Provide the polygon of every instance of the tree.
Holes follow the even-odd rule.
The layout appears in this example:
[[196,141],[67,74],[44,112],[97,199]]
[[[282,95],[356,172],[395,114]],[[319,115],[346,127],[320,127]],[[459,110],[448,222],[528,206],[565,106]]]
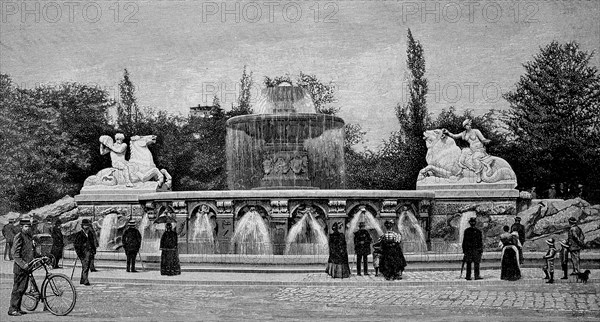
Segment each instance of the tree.
[[2,125],[0,129],[0,147],[3,151],[0,155],[0,179],[2,183],[0,187],[0,199],[4,208],[25,212],[52,202],[66,194],[73,194],[79,190],[79,185],[69,182],[69,170],[75,168],[84,169],[89,166],[89,159],[74,141],[70,133],[61,128],[61,116],[58,110],[50,108],[39,99],[31,95],[31,91],[17,89],[8,75],[0,75],[0,121]]
[[331,81],[326,84],[319,80],[316,75],[304,74],[301,70],[297,80],[297,84],[306,88],[311,95],[317,113],[334,115],[339,111],[339,107],[336,107],[328,105],[337,101],[334,96],[336,89],[335,84]]
[[335,115],[341,108],[329,105],[329,104],[337,102],[335,95],[336,88],[335,84],[331,81],[328,83],[324,83],[315,75],[305,74],[301,70],[295,82],[294,82],[289,74],[282,76],[277,76],[273,78],[266,76],[264,78],[264,85],[267,87],[274,87],[285,82],[292,85],[301,86],[307,90],[311,96],[313,102],[317,113]]
[[597,68],[589,64],[594,54],[579,50],[579,46],[575,41],[564,44],[553,42],[540,49],[540,53],[524,64],[525,74],[521,76],[514,91],[506,93],[504,97],[510,104],[510,110],[504,114],[504,121],[512,133],[515,144],[521,147],[523,158],[529,160],[535,166],[528,171],[535,171],[527,180],[541,180],[537,184],[548,184],[552,182],[565,182],[573,184],[585,182],[589,185],[598,185],[600,178],[597,171],[591,171],[596,167],[600,151],[600,79]]
[[409,91],[410,97],[407,106],[398,105],[396,109],[396,113],[402,129],[408,139],[421,138],[423,133],[427,128],[429,120],[426,104],[426,97],[428,89],[428,85],[427,81],[424,77],[425,71],[425,62],[422,45],[414,39],[410,29],[408,29],[407,65],[410,71],[410,78]]
[[138,106],[135,94],[135,87],[130,78],[128,70],[124,69],[123,79],[120,81],[119,86],[121,102],[117,105],[117,122],[119,130],[125,133],[127,136],[132,135],[136,135],[138,131],[138,127],[141,117],[142,117]]
[[247,66],[244,66],[242,76],[240,80],[240,93],[238,97],[238,105],[232,108],[232,111],[229,112],[231,116],[243,115],[252,113],[251,100],[251,90],[253,83],[252,72],[247,73]]
[[64,170],[67,175],[66,182],[78,185],[82,185],[87,176],[91,175],[104,168],[110,166],[110,160],[98,157],[99,142],[98,138],[102,135],[114,133],[114,129],[109,123],[108,112],[116,103],[109,97],[109,93],[99,87],[76,83],[64,83],[53,86],[41,86],[27,91],[28,95],[38,101],[38,106],[47,109],[51,109],[57,112],[59,130],[68,134],[70,138],[70,145],[77,148],[85,162],[83,167],[72,167]]
[[380,178],[382,185],[381,189],[414,189],[419,170],[426,166],[425,156],[427,151],[422,137],[429,124],[429,117],[426,106],[427,81],[424,77],[425,71],[425,63],[422,45],[414,39],[410,29],[408,29],[407,60],[407,66],[410,70],[409,101],[404,107],[400,103],[396,108],[396,114],[400,124],[400,130],[393,133],[388,140],[384,141],[384,146],[379,153],[380,163],[375,175],[384,175]]

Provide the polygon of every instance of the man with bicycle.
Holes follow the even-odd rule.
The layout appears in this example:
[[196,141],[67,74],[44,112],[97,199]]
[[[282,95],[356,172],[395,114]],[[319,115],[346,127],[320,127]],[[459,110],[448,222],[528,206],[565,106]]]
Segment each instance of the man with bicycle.
[[27,313],[21,310],[21,305],[22,297],[26,290],[29,282],[29,267],[28,263],[34,259],[35,255],[35,247],[33,239],[31,218],[25,217],[20,219],[21,230],[22,231],[15,236],[12,251],[14,259],[13,274],[14,272],[14,281],[8,313],[11,316],[20,316]]

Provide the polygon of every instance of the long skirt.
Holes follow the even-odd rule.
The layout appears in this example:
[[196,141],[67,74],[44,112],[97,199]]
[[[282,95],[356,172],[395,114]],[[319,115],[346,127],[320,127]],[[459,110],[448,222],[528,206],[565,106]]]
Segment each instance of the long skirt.
[[161,256],[161,275],[180,275],[181,271],[180,264],[178,256],[178,249],[163,249]]
[[502,251],[501,268],[501,279],[511,281],[520,280],[521,276],[520,266],[518,256],[518,250],[516,246],[505,246]]
[[348,278],[350,275],[350,268],[348,263],[346,262],[347,263],[336,264],[332,262],[328,262],[326,269],[326,273],[332,277],[333,278]]
[[380,260],[380,270],[384,277],[389,280],[392,279],[401,279],[404,269],[407,265],[405,258],[401,249],[399,248],[393,248],[385,252],[384,253]]

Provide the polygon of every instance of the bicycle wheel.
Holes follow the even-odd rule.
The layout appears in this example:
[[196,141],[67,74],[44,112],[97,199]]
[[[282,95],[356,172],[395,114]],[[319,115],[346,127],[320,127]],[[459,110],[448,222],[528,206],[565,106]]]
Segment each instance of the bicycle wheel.
[[29,279],[29,284],[26,291],[23,296],[22,298],[22,302],[21,303],[22,307],[29,311],[35,311],[37,307],[40,300],[39,292],[34,284],[33,278],[31,276]]
[[69,314],[74,309],[76,302],[76,291],[74,286],[68,277],[62,274],[52,274],[47,280],[43,288],[43,297],[44,297],[47,309],[54,315],[63,316]]

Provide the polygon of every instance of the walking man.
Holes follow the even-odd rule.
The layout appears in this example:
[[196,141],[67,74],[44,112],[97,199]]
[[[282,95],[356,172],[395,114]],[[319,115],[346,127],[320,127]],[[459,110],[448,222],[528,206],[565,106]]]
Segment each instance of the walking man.
[[63,255],[64,243],[63,236],[61,228],[62,221],[58,218],[55,222],[53,227],[51,231],[51,234],[53,242],[51,250],[51,253],[54,259],[53,266],[54,269],[60,268],[59,263]]
[[361,264],[364,264],[364,275],[368,277],[368,262],[367,257],[371,252],[371,248],[372,238],[369,233],[365,228],[365,223],[360,221],[359,226],[359,230],[354,233],[354,243],[355,251],[357,258],[357,275],[361,277]]
[[88,286],[90,285],[88,278],[89,271],[92,258],[96,251],[96,246],[91,227],[91,223],[89,219],[83,219],[81,223],[82,229],[75,234],[74,241],[74,245],[76,253],[80,260],[82,264],[82,271],[81,275],[80,284]]
[[123,247],[125,251],[127,258],[127,265],[126,272],[137,272],[135,268],[135,264],[137,255],[141,246],[142,237],[141,234],[135,226],[136,224],[135,220],[130,220],[128,224],[128,229],[124,232],[122,237]]
[[20,220],[21,232],[15,236],[12,251],[14,259],[13,271],[14,275],[14,281],[8,313],[11,316],[20,316],[27,313],[20,309],[21,307],[22,297],[26,290],[29,283],[29,269],[28,264],[35,258],[35,253],[32,230],[31,231],[32,224],[30,218],[24,217]]
[[10,217],[7,224],[3,227],[2,231],[2,235],[3,235],[6,241],[3,258],[4,256],[4,260],[8,259],[9,260],[13,260],[12,251],[13,242],[15,234],[15,227],[13,223],[15,219],[11,218]]
[[479,280],[483,278],[480,275],[480,264],[483,252],[482,232],[476,228],[476,218],[472,216],[469,220],[470,227],[464,230],[462,247],[467,268],[466,276],[466,280],[471,280],[471,268],[472,262],[474,266],[474,270],[475,280]]
[[578,226],[578,222],[576,218],[572,217],[568,220],[570,227],[568,234],[568,244],[570,249],[572,265],[573,265],[573,271],[570,275],[575,275],[581,271],[579,271],[580,265],[580,251],[584,245],[585,237],[582,229]]

